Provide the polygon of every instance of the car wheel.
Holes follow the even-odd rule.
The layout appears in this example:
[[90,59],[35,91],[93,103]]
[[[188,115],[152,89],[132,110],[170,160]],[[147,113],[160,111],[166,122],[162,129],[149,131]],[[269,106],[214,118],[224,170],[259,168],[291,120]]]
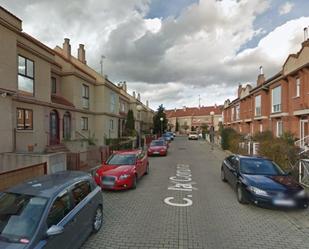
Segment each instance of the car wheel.
[[149,162],[146,167],[145,175],[148,175],[150,170],[149,167]]
[[103,210],[101,206],[98,206],[95,213],[93,220],[93,233],[97,233],[101,228],[103,224]]
[[227,181],[225,177],[225,173],[222,167],[221,170],[221,179],[223,182],[227,182]]
[[237,195],[237,199],[240,204],[247,204],[248,202],[245,197],[243,191],[243,187],[242,189],[241,185],[237,185],[237,190],[236,188]]
[[133,179],[132,189],[136,189],[137,185],[137,176],[135,175]]

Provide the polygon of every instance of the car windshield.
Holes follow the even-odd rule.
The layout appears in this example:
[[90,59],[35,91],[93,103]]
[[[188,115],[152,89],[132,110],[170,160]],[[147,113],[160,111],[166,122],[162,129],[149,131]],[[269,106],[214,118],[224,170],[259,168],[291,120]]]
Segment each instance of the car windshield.
[[284,171],[277,165],[273,162],[269,160],[263,159],[252,159],[242,158],[244,159],[240,159],[240,172],[244,174],[263,175],[283,175]]
[[0,240],[4,240],[8,242],[15,243],[29,243],[36,229],[46,205],[47,199],[45,198],[21,194],[9,193],[0,193]]
[[151,146],[164,146],[165,144],[163,140],[159,140],[161,141],[152,141],[150,145]]
[[109,159],[107,162],[107,165],[135,165],[136,159],[136,155],[134,154],[113,154]]

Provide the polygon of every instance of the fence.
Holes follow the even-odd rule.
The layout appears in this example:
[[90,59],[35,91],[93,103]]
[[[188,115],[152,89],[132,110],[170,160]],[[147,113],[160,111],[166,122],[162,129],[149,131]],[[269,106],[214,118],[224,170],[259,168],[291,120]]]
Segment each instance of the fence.
[[70,170],[77,170],[88,171],[98,166],[110,156],[112,152],[116,150],[120,150],[131,149],[135,147],[136,140],[128,140],[130,141],[126,141],[111,145],[107,146],[99,147],[95,147],[83,152],[67,153],[67,169]]
[[1,173],[0,174],[0,191],[30,179],[47,174],[47,163],[42,163],[35,165],[26,167],[13,170]]
[[248,141],[247,142],[243,142],[239,143],[239,148],[240,148],[248,155],[258,155],[259,153],[259,144],[258,142]]
[[309,187],[309,159],[301,159],[299,162],[299,182],[303,185],[307,187]]

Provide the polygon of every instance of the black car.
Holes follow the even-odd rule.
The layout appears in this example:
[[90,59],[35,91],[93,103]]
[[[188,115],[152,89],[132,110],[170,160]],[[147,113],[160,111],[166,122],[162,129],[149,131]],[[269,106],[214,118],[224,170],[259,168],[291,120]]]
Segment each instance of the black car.
[[235,190],[239,203],[246,204],[250,202],[260,206],[271,207],[294,208],[308,208],[308,197],[303,187],[293,179],[293,177],[286,173],[276,164],[271,160],[259,157],[252,157],[236,155],[231,155],[223,161],[221,169],[221,180],[225,182],[228,181]]
[[75,249],[79,248],[82,244],[92,232],[96,233],[100,230],[103,220],[102,212],[103,208],[101,188],[97,186],[90,175],[82,172],[67,171],[37,178],[12,188],[0,194],[0,249]]

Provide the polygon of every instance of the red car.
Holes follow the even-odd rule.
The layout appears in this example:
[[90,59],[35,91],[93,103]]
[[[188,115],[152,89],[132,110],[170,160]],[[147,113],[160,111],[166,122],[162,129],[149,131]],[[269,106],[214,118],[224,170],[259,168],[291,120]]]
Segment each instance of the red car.
[[165,156],[167,155],[168,147],[166,141],[162,140],[153,140],[149,146],[148,151],[148,156],[157,155]]
[[147,155],[144,151],[140,150],[129,150],[125,151],[117,151],[112,154],[106,162],[96,171],[95,178],[96,183],[103,189],[120,190],[132,188],[136,188],[137,180],[144,175],[149,173],[149,163]]

